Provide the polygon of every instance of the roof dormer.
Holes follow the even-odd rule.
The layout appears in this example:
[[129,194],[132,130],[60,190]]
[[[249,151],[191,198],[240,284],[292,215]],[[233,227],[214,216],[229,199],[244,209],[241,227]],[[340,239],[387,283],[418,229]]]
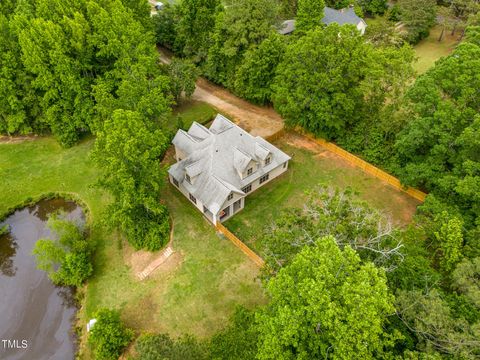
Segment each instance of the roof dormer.
[[197,161],[185,167],[185,179],[189,184],[193,184],[196,178],[201,174],[202,170],[202,166],[201,161]]

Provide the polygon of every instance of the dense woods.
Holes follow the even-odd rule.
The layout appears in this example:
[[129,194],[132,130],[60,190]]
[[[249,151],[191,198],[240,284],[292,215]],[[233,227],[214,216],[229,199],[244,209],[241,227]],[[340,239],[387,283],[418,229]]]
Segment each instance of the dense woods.
[[[168,210],[159,200],[164,169],[158,165],[170,141],[167,132],[156,122],[183,93],[191,94],[198,73],[257,104],[272,104],[291,128],[297,126],[330,140],[397,175],[403,183],[429,192],[410,227],[397,229],[387,219],[346,192],[330,187],[314,188],[304,209],[292,208],[264,229],[266,264],[262,280],[268,295],[268,305],[253,311],[238,309],[227,328],[204,342],[187,336],[175,340],[166,335],[140,336],[135,347],[138,359],[168,358],[173,359],[294,359],[298,358],[473,359],[480,357],[480,36],[478,2],[453,0],[444,7],[455,21],[443,26],[464,31],[463,43],[424,74],[416,78],[412,66],[414,54],[410,45],[425,37],[437,18],[435,1],[400,0],[387,13],[392,20],[402,22],[402,34],[379,30],[382,34],[368,38],[360,36],[354,26],[322,25],[323,5],[341,8],[350,5],[351,1],[273,0],[245,0],[223,3],[218,0],[183,0],[174,5],[169,4],[150,20],[147,5],[140,1],[68,1],[36,0],[30,3],[9,1],[0,3],[0,132],[8,134],[51,133],[65,146],[73,146],[85,133],[97,136],[93,159],[103,170],[101,185],[114,197],[106,221],[123,232],[134,247],[157,250],[168,241],[169,225]],[[132,335],[119,325],[118,315],[104,314],[122,333],[112,352],[116,357]],[[179,58],[168,67],[159,65],[155,41],[173,51]],[[386,2],[373,0],[354,3],[366,13],[384,13]],[[297,17],[297,31],[287,37],[277,34],[282,19]],[[96,347],[109,341],[99,338]],[[71,283],[81,283],[83,277],[78,277]]]
[[[168,69],[159,65],[149,5],[141,1],[68,1],[60,3],[49,0],[39,0],[28,3],[16,2],[5,3],[0,19],[1,32],[0,131],[7,134],[50,133],[64,146],[72,146],[83,136],[90,133],[98,136],[94,160],[104,171],[102,184],[113,196],[114,202],[106,215],[109,224],[121,229],[135,248],[158,249],[168,241],[169,227],[168,210],[158,202],[162,172],[158,164],[170,140],[156,124],[159,117],[169,113],[171,106],[182,90],[192,93],[192,80],[197,76],[187,62],[178,61]],[[138,163],[143,170],[138,172]],[[131,144],[136,151],[132,153]]]

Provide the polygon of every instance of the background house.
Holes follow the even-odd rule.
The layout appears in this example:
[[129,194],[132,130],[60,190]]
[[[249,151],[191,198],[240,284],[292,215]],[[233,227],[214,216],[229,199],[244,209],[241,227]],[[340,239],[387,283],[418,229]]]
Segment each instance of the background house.
[[[357,15],[356,15],[353,7],[346,8],[338,10],[328,7],[324,7],[324,16],[321,22],[328,26],[328,25],[332,23],[336,23],[340,25],[350,24],[355,26],[363,36],[364,35],[367,25],[365,21]],[[282,23],[278,32],[283,35],[291,34],[295,29],[295,20],[287,20]]]

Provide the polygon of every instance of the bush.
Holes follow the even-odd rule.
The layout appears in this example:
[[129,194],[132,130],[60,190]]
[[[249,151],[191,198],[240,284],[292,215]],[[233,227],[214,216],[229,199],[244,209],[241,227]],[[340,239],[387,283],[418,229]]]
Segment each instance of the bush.
[[111,360],[118,359],[122,352],[132,340],[134,334],[132,330],[125,327],[120,318],[119,312],[115,310],[105,309],[101,309],[94,314],[94,317],[97,321],[91,330],[89,336],[88,341],[93,347],[95,355],[95,359],[102,360]]
[[47,272],[51,280],[57,285],[72,286],[79,287],[93,272],[92,260],[91,259],[92,247],[85,235],[85,231],[74,222],[63,219],[57,215],[55,215],[49,218],[47,225],[56,236],[58,240],[46,239],[42,239],[38,240],[32,252],[36,257],[37,264],[38,268]]

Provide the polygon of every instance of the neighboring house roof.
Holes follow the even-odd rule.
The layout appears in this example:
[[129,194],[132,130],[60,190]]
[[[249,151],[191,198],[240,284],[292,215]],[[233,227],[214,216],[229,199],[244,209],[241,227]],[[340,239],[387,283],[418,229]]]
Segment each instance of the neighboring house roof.
[[[340,25],[351,24],[357,26],[361,22],[366,25],[365,21],[357,15],[355,13],[353,8],[346,8],[338,10],[328,7],[324,7],[324,16],[321,22],[327,25],[335,22]],[[295,20],[285,20],[281,25],[278,33],[285,35],[292,33],[295,29]]]
[[[179,150],[186,154],[185,158],[170,167],[169,174],[185,187],[188,191],[215,215],[220,211],[228,196],[232,192],[244,195],[242,188],[290,159],[288,155],[260,137],[254,137],[226,118],[218,114],[209,129],[195,122],[187,132],[179,129],[172,142]],[[272,154],[271,161],[267,166],[259,166],[256,172],[242,180],[238,172],[244,173],[251,161],[263,162],[269,154]],[[192,183],[185,181],[185,173],[190,176]]]
[[364,20],[355,14],[353,7],[346,8],[338,10],[326,7],[324,9],[324,16],[322,22],[327,25],[334,22],[340,24],[338,25],[352,24],[356,26],[359,22],[364,22]]

